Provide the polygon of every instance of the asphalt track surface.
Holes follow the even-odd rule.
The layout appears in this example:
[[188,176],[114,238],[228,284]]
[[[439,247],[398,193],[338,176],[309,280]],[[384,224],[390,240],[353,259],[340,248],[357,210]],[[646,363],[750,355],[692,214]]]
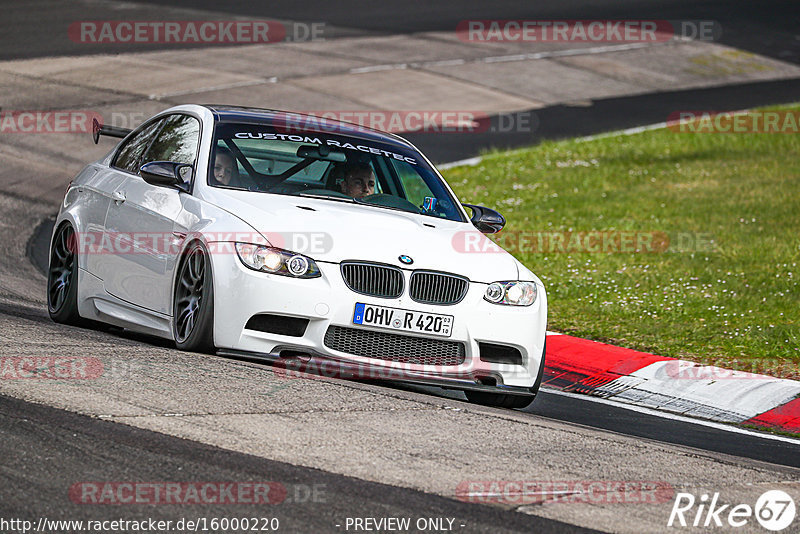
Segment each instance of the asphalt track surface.
[[[484,150],[493,149],[508,149],[529,146],[547,139],[562,139],[618,130],[662,122],[676,109],[713,109],[719,111],[734,111],[752,107],[795,102],[800,94],[800,79],[782,81],[750,83],[710,88],[663,92],[632,96],[593,100],[591,107],[559,105],[505,115],[491,117],[485,132],[466,134],[439,134],[411,133],[403,135],[436,162],[456,161],[472,157]],[[532,124],[532,131],[506,131],[504,124]]]
[[[537,2],[510,0],[495,2],[466,1],[428,4],[399,1],[373,2],[369,0],[317,1],[299,3],[282,1],[260,2],[236,0],[222,4],[208,1],[172,0],[139,3],[41,0],[23,3],[12,0],[0,0],[0,10],[6,17],[0,37],[0,60],[62,55],[135,52],[162,49],[196,48],[196,46],[170,43],[91,45],[73,42],[67,37],[69,24],[85,20],[227,20],[235,17],[275,19],[283,21],[325,22],[325,39],[356,35],[397,34],[427,31],[453,31],[459,22],[468,19],[618,19],[714,21],[721,29],[716,42],[800,65],[800,2],[781,0],[749,2],[667,0],[657,3],[639,0],[600,3],[577,0]],[[482,119],[477,131],[468,133],[411,133],[404,135],[437,163],[456,161],[474,156],[487,149],[505,149],[529,146],[542,140],[573,137],[661,122],[676,110],[706,109],[729,111],[796,101],[800,90],[800,78],[663,92],[593,100],[585,105],[557,105]]]
[[[454,532],[547,532],[595,532],[552,520],[478,504],[462,502],[407,489],[369,482],[229,451],[14,399],[0,395],[0,454],[3,458],[4,477],[14,485],[14,491],[4,491],[0,506],[0,518],[22,518],[37,522],[39,518],[80,520],[147,519],[172,520],[223,517],[230,518],[277,517],[282,532],[344,532],[346,517],[373,517],[454,518]],[[173,504],[132,506],[95,506],[64,499],[75,481],[129,480],[133,478],[140,480],[180,482],[187,481],[224,481],[281,482],[286,490],[286,501],[264,505],[242,504]],[[333,497],[347,495],[347,500]]]
[[[576,532],[580,528],[541,518],[447,499],[424,493],[267,460],[5,397],[0,397],[0,422],[3,477],[15,490],[4,491],[0,506],[2,517],[57,516],[75,519],[116,519],[121,513],[113,507],[81,507],[64,500],[65,491],[78,479],[124,480],[128,478],[164,480],[170,474],[177,480],[237,480],[274,479],[302,484],[325,484],[331,495],[348,495],[349,499],[329,499],[325,503],[285,503],[275,509],[287,531],[339,531],[336,521],[348,516],[456,517],[467,526],[462,531],[511,532]],[[800,41],[793,36],[799,24],[797,2],[665,2],[653,7],[649,2],[621,2],[600,6],[593,2],[555,2],[537,3],[523,2],[465,2],[454,12],[451,3],[415,8],[407,2],[285,2],[255,3],[234,1],[224,4],[225,14],[329,22],[342,35],[365,32],[398,33],[452,28],[464,18],[708,18],[720,21],[726,30],[721,42],[788,61],[798,62]],[[557,106],[535,110],[538,127],[530,133],[471,135],[468,141],[457,136],[407,136],[438,162],[474,156],[483,148],[524,146],[542,139],[582,135],[657,122],[673,109],[704,109],[711,104],[721,110],[792,101],[800,94],[800,81],[761,83],[594,101],[593,107]],[[730,462],[728,455],[795,467],[800,466],[800,455],[796,445],[643,414],[579,399],[561,397],[545,391],[526,412],[536,416],[699,449],[697,454],[709,454]],[[0,58],[17,58],[88,53],[85,47],[45,39],[54,26],[85,19],[87,2],[1,2],[0,6],[10,16],[0,37]],[[156,516],[166,519],[193,516],[238,516],[251,514],[253,510],[227,506],[219,510],[203,505],[124,511],[125,518]],[[169,8],[221,9],[218,3],[172,1]],[[28,250],[33,257],[46,257],[46,229]],[[92,20],[111,20],[122,17],[110,11],[93,13]],[[108,335],[125,337],[144,344],[158,341],[113,331]],[[126,17],[147,20],[148,9],[138,14],[126,11]],[[47,14],[33,13],[32,4],[48,6]],[[442,394],[433,388],[407,388],[430,394]]]
[[[194,10],[201,10],[195,19],[215,21],[215,13],[224,16],[258,17],[285,21],[324,22],[331,25],[327,37],[367,33],[397,34],[427,31],[453,31],[460,21],[470,19],[590,19],[611,20],[630,19],[653,20],[713,20],[722,27],[720,42],[740,49],[800,64],[800,41],[796,37],[800,21],[800,4],[793,0],[770,0],[755,2],[748,0],[666,0],[657,2],[645,0],[624,0],[600,2],[589,0],[555,0],[537,1],[521,0],[416,2],[405,0],[348,0],[330,1],[324,0],[255,2],[248,0],[213,1],[207,0],[166,0],[145,2],[155,6],[150,9],[120,1],[116,7],[83,0],[64,2],[53,0],[34,0],[25,2],[3,0],[0,4],[4,19],[8,21],[0,35],[0,60],[60,55],[94,54],[98,50],[66,39],[66,29],[72,22],[86,20],[182,20]],[[153,50],[160,47],[181,48],[175,45],[120,45],[104,48],[104,52]]]

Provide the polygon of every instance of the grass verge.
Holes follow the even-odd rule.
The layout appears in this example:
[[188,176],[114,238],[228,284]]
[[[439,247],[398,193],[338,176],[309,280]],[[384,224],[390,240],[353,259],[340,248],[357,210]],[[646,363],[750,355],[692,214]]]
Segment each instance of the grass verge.
[[[504,214],[509,222],[496,240],[542,278],[549,295],[549,329],[649,352],[758,373],[800,379],[800,293],[798,289],[800,249],[800,134],[773,134],[678,133],[664,128],[634,135],[543,143],[525,150],[486,153],[478,165],[448,169],[444,175],[463,201],[494,207]],[[800,104],[780,109],[800,112]]]

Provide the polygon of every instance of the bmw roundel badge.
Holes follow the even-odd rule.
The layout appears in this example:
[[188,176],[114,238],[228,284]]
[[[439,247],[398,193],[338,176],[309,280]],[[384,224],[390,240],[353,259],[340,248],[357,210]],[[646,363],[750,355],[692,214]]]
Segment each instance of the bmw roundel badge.
[[400,255],[398,258],[400,262],[404,264],[409,265],[413,263],[413,259],[409,256],[407,255]]

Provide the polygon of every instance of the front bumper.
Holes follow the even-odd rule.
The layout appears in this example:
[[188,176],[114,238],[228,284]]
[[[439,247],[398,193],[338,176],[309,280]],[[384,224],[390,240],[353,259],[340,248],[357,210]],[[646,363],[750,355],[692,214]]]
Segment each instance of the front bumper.
[[[376,298],[355,293],[345,285],[338,264],[318,263],[323,276],[312,279],[299,279],[253,271],[244,267],[235,254],[212,255],[214,290],[215,342],[221,353],[240,356],[255,356],[275,361],[283,355],[307,354],[317,361],[335,362],[349,373],[356,369],[356,378],[424,383],[460,389],[505,390],[511,394],[524,394],[535,382],[540,371],[546,328],[546,295],[543,287],[539,286],[536,302],[530,307],[516,307],[491,304],[483,299],[487,283],[471,282],[466,297],[458,304],[447,306],[422,304],[411,300],[407,290],[397,299]],[[445,340],[464,344],[464,362],[457,365],[425,365],[365,357],[335,350],[325,345],[325,334],[331,326],[335,326],[426,339]],[[354,325],[352,321],[355,306],[358,302],[369,304],[454,316],[452,335],[447,338],[433,338],[412,333]],[[302,337],[263,332],[244,328],[252,316],[259,314],[271,314],[307,319],[308,325]],[[481,360],[479,342],[515,347],[521,355],[521,364],[493,363]],[[411,269],[404,272],[407,287]]]

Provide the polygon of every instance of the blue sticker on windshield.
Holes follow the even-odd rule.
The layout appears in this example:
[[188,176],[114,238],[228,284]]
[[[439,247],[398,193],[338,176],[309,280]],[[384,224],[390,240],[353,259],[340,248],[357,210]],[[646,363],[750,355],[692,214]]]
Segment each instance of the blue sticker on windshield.
[[437,203],[437,199],[433,197],[425,197],[424,200],[422,207],[424,211],[433,211],[435,208]]

